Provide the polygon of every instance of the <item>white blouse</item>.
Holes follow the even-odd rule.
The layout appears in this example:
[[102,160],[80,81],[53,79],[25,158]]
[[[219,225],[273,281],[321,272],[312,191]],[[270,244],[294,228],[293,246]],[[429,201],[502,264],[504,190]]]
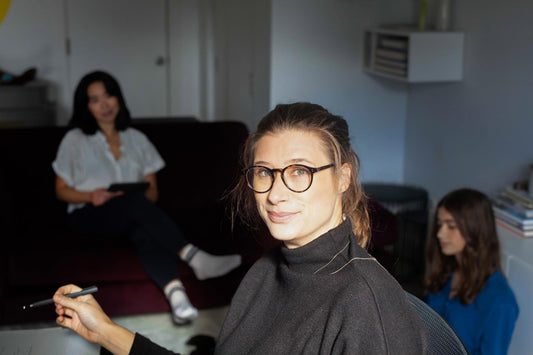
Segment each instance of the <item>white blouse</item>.
[[[102,132],[98,131],[93,135],[86,135],[78,127],[67,132],[59,146],[56,158],[52,164],[55,173],[65,181],[68,186],[76,190],[89,192],[99,188],[107,188],[111,183],[126,182],[140,182],[147,175],[161,170],[166,164],[153,145],[143,133],[133,128],[128,128],[123,131],[119,131],[121,146],[121,157],[116,160]],[[68,204],[68,213],[83,206],[86,204]]]

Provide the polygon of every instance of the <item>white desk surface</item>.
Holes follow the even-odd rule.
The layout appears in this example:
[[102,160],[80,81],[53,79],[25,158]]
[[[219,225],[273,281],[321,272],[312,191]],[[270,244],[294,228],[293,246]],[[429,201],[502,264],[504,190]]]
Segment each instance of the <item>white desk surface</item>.
[[94,344],[89,343],[70,330],[59,327],[51,327],[53,328],[35,329],[5,330],[0,332],[0,354],[5,355],[17,354],[21,355],[32,354],[68,354],[91,355],[98,355],[100,351],[100,347]]

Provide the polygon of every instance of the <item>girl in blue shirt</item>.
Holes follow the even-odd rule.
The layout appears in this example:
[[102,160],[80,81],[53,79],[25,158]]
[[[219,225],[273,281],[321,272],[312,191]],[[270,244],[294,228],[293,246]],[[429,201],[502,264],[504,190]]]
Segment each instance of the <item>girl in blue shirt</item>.
[[428,290],[427,303],[452,326],[465,345],[470,354],[506,354],[508,349],[518,314],[518,306],[513,293],[501,271],[499,245],[491,203],[487,196],[478,191],[470,189],[460,189],[451,192],[442,198],[437,206],[428,248],[429,264],[431,271],[426,283]]

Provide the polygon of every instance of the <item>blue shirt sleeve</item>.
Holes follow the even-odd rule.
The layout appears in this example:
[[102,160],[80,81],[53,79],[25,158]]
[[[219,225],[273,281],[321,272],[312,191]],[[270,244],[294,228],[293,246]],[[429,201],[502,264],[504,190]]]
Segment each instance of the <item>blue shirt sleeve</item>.
[[518,308],[510,304],[497,304],[492,309],[484,326],[483,337],[481,340],[480,350],[482,355],[495,355],[506,354],[509,346],[514,329],[515,323],[518,316]]

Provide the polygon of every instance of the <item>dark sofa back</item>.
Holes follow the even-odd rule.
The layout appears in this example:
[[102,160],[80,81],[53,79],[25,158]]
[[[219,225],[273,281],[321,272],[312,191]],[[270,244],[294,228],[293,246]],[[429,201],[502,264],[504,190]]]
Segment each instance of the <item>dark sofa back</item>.
[[158,180],[161,190],[165,192],[159,202],[167,208],[186,208],[204,205],[206,201],[212,201],[221,197],[224,192],[234,181],[238,173],[238,163],[240,150],[247,133],[245,126],[236,122],[224,122],[202,123],[187,122],[183,123],[168,124],[166,129],[160,129],[153,125],[147,124],[137,127],[145,133],[154,144],[162,156],[168,166],[158,173]]
[[229,222],[223,218],[225,205],[220,201],[222,197],[235,182],[240,172],[239,160],[242,146],[248,134],[246,126],[239,122],[226,122],[205,123],[193,122],[183,122],[167,123],[165,130],[151,123],[145,123],[134,126],[146,134],[154,144],[166,163],[166,167],[157,174],[160,194],[158,205],[176,221],[189,240],[201,247],[216,252],[228,252],[236,247],[225,238],[213,238],[215,232],[228,237]]
[[[63,127],[41,127],[36,128],[4,129],[0,130],[0,155],[2,160],[0,174],[0,191],[2,195],[0,207],[0,214],[3,220],[1,229],[5,232],[3,240],[18,242],[10,236],[17,235],[27,235],[38,231],[41,226],[51,231],[60,230],[66,221],[66,204],[56,199],[54,189],[55,177],[51,164],[54,159],[60,141],[67,129]],[[44,247],[47,245],[36,237],[34,242]],[[27,242],[19,240],[20,243]]]
[[[248,134],[246,126],[238,122],[203,122],[168,120],[157,119],[152,122],[143,121],[133,126],[146,134],[156,147],[166,162],[166,166],[158,175],[160,198],[158,205],[172,216],[176,216],[178,224],[184,223],[186,230],[196,235],[201,234],[205,223],[198,224],[202,216],[212,210],[221,208],[219,200],[235,180],[239,172],[239,155],[241,147]],[[2,162],[0,166],[0,184],[2,229],[7,235],[40,235],[32,240],[34,247],[52,248],[55,242],[66,242],[68,235],[64,232],[66,224],[66,204],[57,200],[54,191],[55,176],[51,164],[55,157],[60,142],[68,129],[64,127],[28,127],[20,128],[0,129],[0,151]],[[27,240],[12,240],[12,247],[27,243]],[[41,235],[43,230],[50,231],[52,235],[45,237]]]

